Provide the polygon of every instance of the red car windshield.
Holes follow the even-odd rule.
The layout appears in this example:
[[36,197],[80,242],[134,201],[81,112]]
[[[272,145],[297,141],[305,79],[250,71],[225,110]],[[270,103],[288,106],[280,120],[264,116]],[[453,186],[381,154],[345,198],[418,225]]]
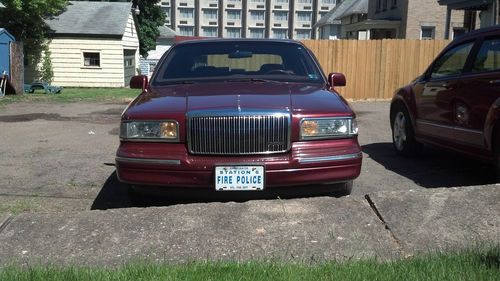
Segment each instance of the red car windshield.
[[167,56],[159,67],[152,80],[153,85],[223,81],[258,80],[269,80],[285,82],[325,83],[323,74],[307,50],[300,44],[284,42],[255,41],[243,42],[228,42],[222,40],[218,42],[202,42],[177,45],[170,50]]

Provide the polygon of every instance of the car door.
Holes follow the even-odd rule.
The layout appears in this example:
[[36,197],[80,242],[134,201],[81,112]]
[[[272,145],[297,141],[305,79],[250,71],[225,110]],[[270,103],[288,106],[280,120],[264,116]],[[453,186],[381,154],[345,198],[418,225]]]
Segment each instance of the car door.
[[484,134],[485,122],[490,109],[496,100],[500,98],[500,36],[494,37],[487,37],[480,43],[480,47],[473,59],[470,68],[462,77],[462,85],[461,90],[453,103],[454,111],[455,133],[457,141],[463,144],[475,146],[479,148],[486,148],[486,140]]
[[416,130],[419,136],[433,140],[435,142],[442,142],[448,144],[454,141],[454,123],[453,108],[451,103],[456,94],[460,89],[461,83],[460,79],[469,56],[474,45],[474,41],[470,41],[458,45],[450,49],[437,58],[422,79],[415,85],[414,89],[417,109]]

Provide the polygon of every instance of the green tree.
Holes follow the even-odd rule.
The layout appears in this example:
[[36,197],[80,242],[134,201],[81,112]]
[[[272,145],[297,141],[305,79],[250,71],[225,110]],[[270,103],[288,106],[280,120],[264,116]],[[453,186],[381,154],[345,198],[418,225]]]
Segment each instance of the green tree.
[[156,45],[156,39],[160,34],[159,27],[163,25],[165,21],[165,15],[161,8],[158,4],[161,0],[133,0],[133,8],[138,7],[140,11],[140,15],[137,15],[138,27],[138,33],[140,45],[140,53],[143,57],[147,56],[148,51],[155,49]]
[[24,49],[25,57],[31,65],[36,65],[40,62],[46,43],[50,29],[48,25],[43,20],[61,12],[67,6],[68,0],[2,0],[5,8],[0,10],[0,26],[6,28],[18,41],[22,41],[24,45]]

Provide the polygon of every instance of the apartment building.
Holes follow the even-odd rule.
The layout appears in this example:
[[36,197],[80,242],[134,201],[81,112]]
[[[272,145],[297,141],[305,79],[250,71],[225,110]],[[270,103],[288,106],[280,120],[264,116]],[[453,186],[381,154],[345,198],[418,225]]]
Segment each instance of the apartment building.
[[299,40],[303,39],[318,38],[313,25],[324,15],[334,8],[339,0],[166,0],[159,3],[166,16],[165,26],[170,27],[182,36],[218,37],[235,38],[287,38]]

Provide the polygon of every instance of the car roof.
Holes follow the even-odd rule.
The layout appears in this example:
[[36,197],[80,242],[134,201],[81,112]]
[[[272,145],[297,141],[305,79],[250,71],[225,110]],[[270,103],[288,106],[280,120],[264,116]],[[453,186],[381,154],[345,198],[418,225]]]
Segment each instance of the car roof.
[[469,32],[461,36],[460,36],[454,40],[453,41],[454,44],[460,42],[467,41],[471,39],[485,35],[493,35],[500,34],[500,24],[496,25],[479,29]]
[[261,38],[257,39],[253,38],[199,38],[195,39],[190,39],[176,43],[175,45],[189,45],[193,44],[214,43],[253,43],[251,42],[257,43],[262,42],[275,43],[294,44],[303,45],[301,42],[290,39],[273,39]]

